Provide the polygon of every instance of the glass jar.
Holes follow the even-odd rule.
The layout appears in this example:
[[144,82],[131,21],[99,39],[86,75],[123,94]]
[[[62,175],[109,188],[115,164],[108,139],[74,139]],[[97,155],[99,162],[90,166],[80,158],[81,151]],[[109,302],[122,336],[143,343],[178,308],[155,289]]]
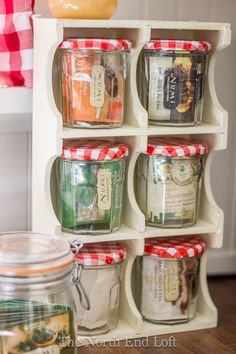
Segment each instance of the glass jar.
[[179,138],[172,139],[160,138],[152,138],[149,142],[146,154],[142,154],[139,158],[138,165],[138,199],[139,205],[146,217],[146,224],[152,226],[167,228],[188,227],[192,226],[196,223],[198,212],[199,198],[205,158],[208,151],[207,145],[193,140],[190,141]]
[[49,8],[53,16],[57,18],[83,19],[108,19],[112,17],[116,10],[118,2],[118,0],[48,0]]
[[90,303],[90,309],[88,310],[80,306],[80,300],[77,293],[75,297],[77,306],[78,322],[78,333],[81,335],[96,335],[105,333],[117,327],[118,321],[120,284],[121,272],[121,268],[126,256],[126,249],[122,244],[115,242],[111,242],[107,243],[86,244],[78,255],[78,263],[83,266],[82,278],[82,282],[85,290],[88,295]]
[[112,39],[67,39],[60,45],[62,60],[62,100],[63,122],[65,127],[80,128],[110,128],[119,127],[123,124],[123,120],[125,99],[125,88],[128,66],[129,52],[131,48],[131,42],[126,40]]
[[89,234],[101,234],[114,232],[120,228],[122,211],[124,182],[125,176],[125,164],[129,151],[127,145],[113,143],[106,141],[89,141],[80,143],[71,141],[64,146],[62,155],[58,160],[58,167],[59,191],[60,199],[58,212],[63,231],[72,233]]
[[140,74],[141,78],[140,93],[141,100],[149,115],[149,123],[155,125],[191,126],[202,123],[202,116],[204,89],[207,72],[207,62],[208,56],[211,46],[208,42],[201,41],[157,40],[153,40],[144,47],[141,63]]
[[140,310],[143,318],[154,323],[171,324],[186,322],[192,319],[196,315],[199,284],[199,277],[201,257],[205,248],[205,242],[198,237],[189,236],[183,237],[159,238],[146,240],[145,247],[145,253],[141,260],[140,274],[141,282],[141,305]]
[[70,249],[70,244],[58,237],[35,234],[18,234],[0,234],[0,352],[6,354],[52,353],[71,354],[76,353],[75,344],[76,335],[75,318],[75,306],[71,289],[71,279],[75,258]]

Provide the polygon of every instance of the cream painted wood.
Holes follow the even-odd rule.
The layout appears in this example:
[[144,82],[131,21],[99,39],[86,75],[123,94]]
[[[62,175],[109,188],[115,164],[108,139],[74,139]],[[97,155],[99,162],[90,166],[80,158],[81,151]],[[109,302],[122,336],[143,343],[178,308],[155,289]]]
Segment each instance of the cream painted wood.
[[[215,70],[216,89],[223,105],[229,112],[229,142],[227,151],[219,152],[212,165],[211,181],[214,196],[225,213],[224,238],[223,249],[220,251],[212,251],[209,256],[209,273],[219,273],[236,272],[236,259],[235,257],[236,247],[236,160],[235,156],[236,144],[235,134],[236,128],[236,102],[235,98],[236,86],[236,71],[232,69],[235,65],[236,47],[236,41],[234,40],[231,46],[217,55],[217,60]],[[115,18],[126,19],[174,20],[217,21],[229,22],[232,26],[233,39],[236,35],[236,23],[235,19],[236,7],[236,0],[228,0],[224,2],[221,0],[202,0],[198,1],[192,0],[119,0],[119,6]],[[36,10],[44,16],[50,16],[47,5],[47,1],[36,0]],[[199,134],[203,134],[208,129],[214,134],[219,127],[208,127],[204,123],[204,127],[199,127]],[[218,259],[226,256],[235,261],[229,262],[222,262]],[[175,129],[172,133],[179,134],[180,129]],[[165,128],[162,135],[166,134]],[[123,135],[121,130],[119,136]]]
[[[123,240],[128,247],[129,255],[124,268],[121,295],[121,304],[119,327],[107,335],[96,337],[103,340],[122,339],[129,337],[136,337],[215,327],[217,320],[217,312],[209,296],[206,280],[206,255],[204,256],[201,269],[200,292],[198,307],[198,313],[195,319],[186,324],[175,326],[158,326],[143,321],[135,303],[132,291],[132,271],[135,257],[144,254],[144,238],[188,234],[202,234],[210,248],[221,247],[223,232],[223,213],[214,200],[211,188],[210,175],[211,165],[215,151],[225,148],[227,143],[227,113],[219,104],[215,91],[214,80],[215,54],[230,43],[230,28],[228,24],[212,23],[154,21],[90,21],[62,20],[35,18],[35,62],[34,83],[33,114],[33,166],[32,189],[32,231],[62,235],[69,240],[79,239],[84,242],[93,242],[113,240]],[[122,37],[131,39],[134,44],[131,59],[131,71],[128,84],[129,92],[127,99],[126,126],[118,129],[103,130],[96,130],[96,135],[116,141],[126,142],[131,148],[127,171],[126,199],[121,229],[113,234],[92,236],[75,235],[62,233],[61,228],[53,208],[55,204],[55,193],[51,196],[50,187],[51,169],[56,156],[61,152],[63,139],[94,137],[94,131],[81,129],[73,130],[64,128],[62,123],[61,110],[58,89],[58,71],[53,69],[53,64],[57,58],[56,49],[64,36],[77,35],[86,35],[90,36],[101,35],[109,38]],[[207,87],[205,107],[202,127],[193,127],[181,132],[177,128],[153,127],[148,125],[148,117],[138,98],[136,79],[137,63],[140,52],[145,43],[156,36],[164,38],[171,36],[175,38],[179,37],[180,30],[185,35],[193,39],[199,36],[212,42],[214,54],[211,56],[209,81]],[[177,134],[204,138],[210,148],[210,153],[207,161],[202,191],[199,222],[193,227],[186,229],[162,230],[149,227],[145,227],[145,219],[137,204],[134,189],[134,171],[138,155],[146,149],[149,135],[168,135]],[[51,182],[53,186],[56,178],[52,174]],[[85,344],[84,338],[80,338],[82,344]]]

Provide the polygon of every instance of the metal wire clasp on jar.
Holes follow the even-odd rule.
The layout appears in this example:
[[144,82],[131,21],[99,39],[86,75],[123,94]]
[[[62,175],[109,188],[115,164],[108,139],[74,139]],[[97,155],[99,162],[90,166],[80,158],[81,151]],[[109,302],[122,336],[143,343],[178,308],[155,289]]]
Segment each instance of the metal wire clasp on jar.
[[138,161],[138,200],[141,210],[145,213],[147,225],[166,228],[174,227],[187,227],[192,226],[196,223],[198,215],[198,209],[200,198],[200,192],[205,158],[208,152],[208,146],[197,141],[178,138],[151,138],[149,142],[146,154],[141,154]]

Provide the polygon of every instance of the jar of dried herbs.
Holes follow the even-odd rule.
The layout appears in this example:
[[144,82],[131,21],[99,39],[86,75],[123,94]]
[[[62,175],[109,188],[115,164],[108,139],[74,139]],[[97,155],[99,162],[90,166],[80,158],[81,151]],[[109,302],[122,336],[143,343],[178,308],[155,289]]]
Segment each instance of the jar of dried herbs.
[[205,244],[203,240],[198,237],[188,236],[184,237],[178,237],[164,238],[164,237],[146,240],[144,255],[141,260],[140,274],[141,282],[141,299],[140,310],[144,319],[155,323],[172,324],[186,322],[192,319],[196,314],[199,284],[199,277],[201,257],[205,249]]
[[127,40],[117,39],[91,39],[74,38],[70,39],[65,39],[60,46],[62,61],[62,106],[64,126],[75,128],[106,128],[119,127],[123,124],[123,119],[125,99],[125,87],[128,70],[129,54],[131,47],[131,42]]
[[117,327],[119,314],[120,285],[122,265],[126,257],[126,249],[121,243],[115,242],[109,242],[107,243],[85,244],[78,256],[78,264],[83,267],[82,278],[81,278],[85,291],[88,295],[90,302],[90,310],[86,309],[80,305],[80,300],[77,293],[75,291],[75,300],[77,308],[77,313],[78,333],[81,335],[97,335],[105,333]]
[[62,238],[51,236],[26,233],[22,234],[6,234],[0,235],[0,353],[9,354],[75,354],[76,350],[75,345],[76,334],[74,301],[72,295],[71,280],[75,259],[75,255],[71,252],[70,245]]
[[145,213],[147,225],[166,228],[187,227],[192,226],[196,223],[200,198],[201,185],[205,159],[208,152],[208,148],[206,144],[193,140],[189,140],[178,138],[153,138],[149,140],[146,154],[142,154],[139,158],[138,165],[138,200],[141,210]]
[[140,63],[140,74],[141,78],[140,85],[140,96],[143,104],[148,111],[150,124],[158,125],[189,126],[202,123],[202,116],[204,89],[207,73],[207,68],[208,56],[211,46],[208,42],[202,41],[176,40],[153,40],[145,45]]
[[62,155],[58,160],[57,168],[59,192],[60,197],[58,214],[60,219],[63,231],[72,233],[89,234],[95,234],[110,233],[120,228],[123,199],[123,191],[125,175],[125,168],[126,158],[129,152],[128,146],[107,141],[87,141],[82,142],[70,141],[64,146]]

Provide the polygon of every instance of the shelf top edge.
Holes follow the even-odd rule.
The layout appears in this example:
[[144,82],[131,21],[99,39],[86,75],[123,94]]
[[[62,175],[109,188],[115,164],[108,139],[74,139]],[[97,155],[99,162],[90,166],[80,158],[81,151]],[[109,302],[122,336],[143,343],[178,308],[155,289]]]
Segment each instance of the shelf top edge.
[[86,28],[86,27],[97,28],[144,28],[148,26],[154,29],[173,29],[206,30],[227,30],[231,28],[229,23],[204,22],[192,21],[172,21],[160,20],[156,21],[152,20],[120,20],[116,19],[112,20],[90,20],[68,19],[44,18],[39,15],[34,15],[34,21],[47,22],[51,23],[54,22],[63,26],[64,27],[77,27]]

